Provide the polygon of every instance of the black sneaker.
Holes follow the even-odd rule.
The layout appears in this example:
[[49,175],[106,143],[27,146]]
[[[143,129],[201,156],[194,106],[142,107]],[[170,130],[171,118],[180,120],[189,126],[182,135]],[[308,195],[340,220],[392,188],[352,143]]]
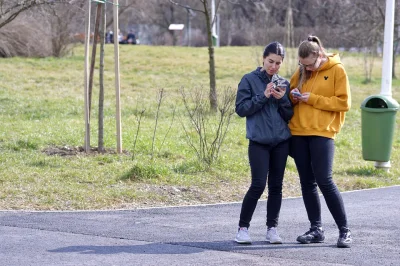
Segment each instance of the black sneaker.
[[347,227],[342,227],[339,231],[339,237],[337,243],[337,247],[340,248],[348,248],[350,247],[353,240],[352,241],[351,232]]
[[325,239],[324,232],[322,229],[322,227],[312,226],[309,231],[308,231],[302,235],[297,237],[297,241],[303,244],[316,243],[322,243],[324,240]]

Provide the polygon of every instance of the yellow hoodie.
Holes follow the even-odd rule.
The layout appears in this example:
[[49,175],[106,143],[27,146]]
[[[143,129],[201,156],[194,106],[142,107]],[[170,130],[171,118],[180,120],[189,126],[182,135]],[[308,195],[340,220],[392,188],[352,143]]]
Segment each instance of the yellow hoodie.
[[[345,112],[350,109],[351,103],[350,87],[347,75],[338,54],[328,54],[328,61],[323,64],[320,69],[313,71],[311,76],[303,85],[301,89],[301,93],[309,92],[310,94],[307,103],[303,102],[296,103],[294,106],[294,114],[289,124],[292,135],[296,136],[321,136],[334,139],[344,123],[345,117]],[[299,69],[297,69],[290,81],[290,90],[297,88],[299,81]]]

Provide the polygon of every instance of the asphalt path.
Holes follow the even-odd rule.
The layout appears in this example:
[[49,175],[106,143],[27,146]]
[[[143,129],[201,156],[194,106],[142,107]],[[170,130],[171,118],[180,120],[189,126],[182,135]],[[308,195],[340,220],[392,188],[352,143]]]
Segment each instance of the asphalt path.
[[336,248],[338,231],[322,197],[321,196],[323,225],[326,237],[325,243],[304,245],[296,242],[296,237],[308,230],[309,226],[302,198],[289,198],[283,200],[278,230],[284,243],[280,245],[273,245],[265,242],[265,225],[266,201],[259,202],[252,221],[250,230],[253,241],[252,245],[239,245],[233,241],[236,232],[241,203],[127,210],[97,211],[54,212],[0,211],[0,265],[14,266],[27,265],[37,266],[52,265],[169,265],[343,265],[400,265],[400,186],[349,192],[342,193],[348,216],[349,226],[353,234],[354,242],[351,248],[345,249]]

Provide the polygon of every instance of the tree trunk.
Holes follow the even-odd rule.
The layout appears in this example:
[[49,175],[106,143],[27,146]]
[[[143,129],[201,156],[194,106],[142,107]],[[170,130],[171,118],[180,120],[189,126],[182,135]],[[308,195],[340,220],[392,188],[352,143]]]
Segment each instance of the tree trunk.
[[88,93],[89,101],[89,116],[90,118],[91,110],[92,94],[94,70],[96,58],[97,42],[99,31],[99,27],[101,15],[101,5],[99,2],[97,5],[95,23],[95,29],[93,39],[92,55],[90,68],[89,85],[89,95]]
[[101,20],[100,31],[99,33],[100,37],[100,58],[99,81],[99,103],[98,124],[98,151],[104,154],[104,49],[105,41],[106,19],[106,4],[102,4]]
[[396,55],[397,45],[396,43],[393,53],[392,68],[392,79],[397,79],[396,74]]
[[85,20],[85,53],[84,86],[84,99],[85,121],[85,128],[84,149],[87,154],[90,150],[90,122],[88,98],[89,76],[89,61],[90,39],[90,28],[91,22],[90,24],[91,12],[91,2],[89,1],[87,5],[87,8]]
[[295,65],[296,60],[296,56],[293,51],[293,49],[287,49],[290,48],[294,48],[294,32],[293,17],[293,13],[291,5],[291,0],[289,0],[286,16],[285,25],[285,37],[286,55],[286,62],[287,76],[291,76],[294,72],[297,65]]
[[392,71],[392,79],[397,79],[396,74],[396,56],[399,44],[399,28],[400,26],[396,25],[395,24],[394,36],[394,45],[393,50]]
[[217,99],[216,84],[215,63],[214,54],[214,50],[212,38],[212,30],[211,25],[210,14],[208,10],[208,5],[207,1],[203,1],[204,8],[206,20],[207,30],[208,41],[209,59],[209,68],[210,90],[209,98],[210,104],[210,108],[213,112],[217,110]]
[[[172,38],[172,42],[173,46],[176,46],[178,43],[178,35],[176,30],[170,30],[169,32]],[[174,7],[172,4],[170,7],[171,20],[172,22],[176,20],[175,19]]]

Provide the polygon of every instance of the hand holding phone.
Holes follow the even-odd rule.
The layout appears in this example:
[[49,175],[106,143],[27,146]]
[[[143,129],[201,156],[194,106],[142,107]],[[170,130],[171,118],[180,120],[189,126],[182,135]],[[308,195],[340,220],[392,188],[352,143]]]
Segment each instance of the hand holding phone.
[[284,80],[276,80],[272,82],[274,86],[273,88],[277,91],[278,91],[282,90],[279,88],[285,89],[286,85]]
[[298,92],[294,91],[292,93],[293,96],[301,98],[299,97],[302,97],[302,94]]

